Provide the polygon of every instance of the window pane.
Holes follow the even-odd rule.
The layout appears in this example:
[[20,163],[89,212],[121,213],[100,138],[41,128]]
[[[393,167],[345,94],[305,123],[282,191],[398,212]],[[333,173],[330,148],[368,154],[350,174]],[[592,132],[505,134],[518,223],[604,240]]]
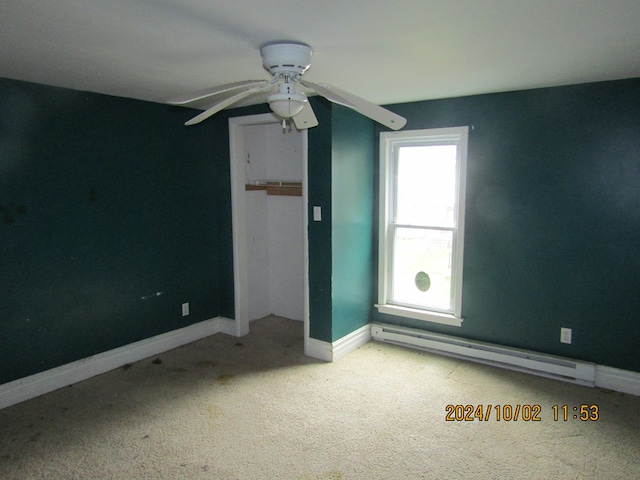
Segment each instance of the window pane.
[[456,187],[456,167],[457,145],[434,145],[432,146],[406,146],[398,148],[396,175],[396,212],[395,222],[399,224],[448,227],[454,227]]
[[395,228],[394,257],[392,272],[392,295],[393,303],[423,307],[446,312],[451,311],[451,274],[453,233],[448,231],[406,228]]

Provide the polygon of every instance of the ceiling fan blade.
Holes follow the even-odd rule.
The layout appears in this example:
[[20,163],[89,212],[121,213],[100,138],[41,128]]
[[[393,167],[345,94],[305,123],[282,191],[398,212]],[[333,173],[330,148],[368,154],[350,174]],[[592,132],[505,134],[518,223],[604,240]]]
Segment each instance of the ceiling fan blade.
[[344,98],[333,91],[333,87],[326,86],[310,82],[300,79],[297,81],[306,87],[311,89],[320,95],[326,98],[332,102],[354,109],[357,107],[351,103],[345,98]]
[[227,107],[247,97],[258,93],[272,87],[272,85],[262,86],[252,88],[241,92],[217,103],[195,117],[194,117],[185,123],[186,126],[197,124],[210,117]]
[[246,80],[248,81],[243,81],[226,84],[177,97],[176,97],[166,102],[172,105],[183,105],[200,100],[226,92],[228,92],[243,87],[248,88],[259,85],[264,85],[269,82],[266,80]]
[[295,125],[298,130],[308,129],[314,127],[318,125],[318,121],[312,108],[309,101],[306,101],[301,112],[296,115],[292,118]]
[[316,91],[317,93],[331,101],[349,107],[379,123],[393,130],[399,130],[406,124],[407,120],[403,117],[373,103],[363,99],[345,91],[329,85],[320,85],[305,81],[299,80],[301,84]]

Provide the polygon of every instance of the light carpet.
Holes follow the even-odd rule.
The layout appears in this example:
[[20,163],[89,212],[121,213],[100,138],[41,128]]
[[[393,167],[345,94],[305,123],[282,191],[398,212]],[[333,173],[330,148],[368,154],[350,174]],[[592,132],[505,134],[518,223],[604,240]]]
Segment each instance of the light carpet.
[[[302,323],[269,316],[251,324],[251,334],[241,339],[219,334],[0,411],[0,479],[506,479],[640,479],[640,397],[573,385],[376,342],[369,343],[335,363],[323,363],[304,356]],[[492,405],[488,420],[455,421],[456,405],[487,408]],[[598,405],[598,420],[573,420],[573,406]],[[496,404],[503,414],[520,407],[519,420],[496,420]],[[565,422],[559,406],[559,421],[554,421],[552,405],[568,405],[569,419]],[[522,420],[538,410],[533,405],[540,405],[539,421]],[[446,421],[447,405],[453,405],[454,421]]]

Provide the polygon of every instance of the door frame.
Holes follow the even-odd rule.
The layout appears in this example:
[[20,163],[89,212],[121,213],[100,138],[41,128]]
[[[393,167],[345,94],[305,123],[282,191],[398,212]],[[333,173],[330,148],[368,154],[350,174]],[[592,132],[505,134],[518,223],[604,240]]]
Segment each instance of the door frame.
[[[271,113],[228,118],[229,137],[233,248],[234,288],[234,303],[236,335],[241,336],[247,335],[250,330],[248,314],[249,297],[248,276],[247,217],[245,195],[245,184],[246,180],[244,139],[245,131],[243,127],[255,125],[280,124],[279,120]],[[304,327],[304,343],[306,348],[309,336],[309,318],[308,239],[308,199],[307,190],[308,140],[307,130],[302,130],[302,157],[303,167],[302,190],[303,212],[303,245],[304,259],[303,263]]]

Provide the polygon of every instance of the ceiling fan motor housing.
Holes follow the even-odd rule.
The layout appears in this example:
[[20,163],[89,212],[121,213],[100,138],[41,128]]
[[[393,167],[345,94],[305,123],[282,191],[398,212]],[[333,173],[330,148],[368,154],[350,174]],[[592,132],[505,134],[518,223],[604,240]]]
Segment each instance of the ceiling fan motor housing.
[[311,58],[313,51],[309,45],[299,42],[272,42],[261,45],[260,52],[263,59],[263,67],[273,75],[293,77],[301,76],[311,65]]

